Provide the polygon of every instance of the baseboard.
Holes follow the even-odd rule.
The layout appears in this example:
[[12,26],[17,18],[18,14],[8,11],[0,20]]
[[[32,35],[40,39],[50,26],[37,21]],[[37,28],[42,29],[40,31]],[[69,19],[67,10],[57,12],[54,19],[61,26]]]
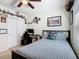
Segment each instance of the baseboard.
[[0,50],[0,52],[3,52],[9,49],[10,48],[7,48]]

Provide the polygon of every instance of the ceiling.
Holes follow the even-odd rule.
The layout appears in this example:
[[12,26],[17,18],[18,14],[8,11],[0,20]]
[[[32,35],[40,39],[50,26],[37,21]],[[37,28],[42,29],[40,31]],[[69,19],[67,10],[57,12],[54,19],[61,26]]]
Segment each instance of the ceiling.
[[[16,11],[19,11],[19,12],[25,13],[25,14],[30,12],[37,11],[37,10],[39,11],[39,9],[45,10],[45,7],[47,9],[48,8],[48,9],[56,9],[56,8],[61,8],[61,7],[64,7],[64,6],[67,1],[67,0],[42,0],[41,2],[30,2],[35,7],[35,9],[32,9],[28,5],[23,5],[20,8],[17,7],[17,5],[21,0],[0,0],[0,4],[4,5],[4,6],[6,6],[6,7],[16,10]],[[52,5],[52,7],[49,6]],[[61,1],[62,1],[62,2]],[[55,5],[56,5],[56,6]],[[55,6],[55,7],[54,6]]]
[[[32,9],[27,5],[22,5],[20,8],[18,7],[17,6],[21,0],[0,0],[0,4],[7,7],[15,10],[20,12],[25,13],[29,10],[34,10]],[[37,7],[40,2],[29,2],[35,7]]]

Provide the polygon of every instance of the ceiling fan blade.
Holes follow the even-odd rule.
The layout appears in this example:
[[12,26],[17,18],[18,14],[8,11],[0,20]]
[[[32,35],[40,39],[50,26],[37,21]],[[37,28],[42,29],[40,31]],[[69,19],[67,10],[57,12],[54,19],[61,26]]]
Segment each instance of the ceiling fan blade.
[[35,8],[32,4],[28,2],[28,4],[33,10]]
[[20,2],[17,6],[18,7],[22,7],[20,6],[24,3]]
[[31,0],[29,1],[33,1],[38,2],[42,0]]

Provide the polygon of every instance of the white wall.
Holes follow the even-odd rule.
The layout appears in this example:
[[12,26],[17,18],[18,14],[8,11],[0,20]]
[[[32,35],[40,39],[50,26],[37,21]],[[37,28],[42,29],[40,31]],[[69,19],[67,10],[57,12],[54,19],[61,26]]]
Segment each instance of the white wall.
[[74,48],[79,58],[79,12],[77,12],[74,16],[74,18],[73,23],[74,21],[73,26],[73,35],[72,38],[73,36],[72,43]]
[[75,2],[73,8],[73,19],[72,32],[73,36],[72,37],[72,41],[71,39],[73,47],[75,50],[79,58],[79,0],[75,0]]
[[[29,10],[31,11],[27,12],[27,18],[28,22],[34,21],[33,20],[33,18],[36,17],[36,16],[41,18],[41,22],[40,20],[38,24],[30,24],[29,23],[28,28],[34,28],[35,29],[35,33],[38,34],[42,34],[42,30],[48,29],[49,30],[69,30],[69,15],[65,10],[64,8],[66,7],[64,7],[67,1],[68,0],[41,0],[43,1],[39,3],[41,4],[37,4],[39,5],[33,10]],[[62,26],[57,26],[59,27],[55,26],[57,27],[47,27],[47,18],[50,17],[54,17],[55,16],[61,16],[62,17],[61,21],[62,19]]]
[[[7,34],[0,34],[0,52],[5,49],[7,49],[15,46],[20,44],[22,35],[25,31],[27,27],[25,23],[24,19],[19,18],[15,16],[8,15],[7,20],[6,18],[6,23],[0,23],[0,29],[7,29]],[[0,8],[4,10],[5,8],[6,12],[8,10],[13,13],[17,12],[13,10],[8,8],[1,5],[0,4]],[[22,14],[22,13],[21,12],[21,14]],[[24,14],[23,13],[23,15],[24,15]]]
[[75,50],[79,58],[79,11],[74,17],[73,30],[73,36],[72,43]]
[[[8,49],[8,34],[0,34],[0,52],[5,50]],[[7,24],[8,26],[8,23],[1,23],[0,21],[0,29],[7,29],[8,28]],[[4,8],[1,6],[0,6],[0,7]]]

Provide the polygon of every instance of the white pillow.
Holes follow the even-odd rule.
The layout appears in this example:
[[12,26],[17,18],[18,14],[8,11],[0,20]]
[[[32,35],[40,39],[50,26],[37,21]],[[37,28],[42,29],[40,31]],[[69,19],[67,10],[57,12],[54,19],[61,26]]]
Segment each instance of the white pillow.
[[42,39],[47,39],[48,35],[48,32],[44,32],[42,36]]
[[58,32],[56,36],[56,40],[66,40],[66,37],[64,33],[60,32]]

